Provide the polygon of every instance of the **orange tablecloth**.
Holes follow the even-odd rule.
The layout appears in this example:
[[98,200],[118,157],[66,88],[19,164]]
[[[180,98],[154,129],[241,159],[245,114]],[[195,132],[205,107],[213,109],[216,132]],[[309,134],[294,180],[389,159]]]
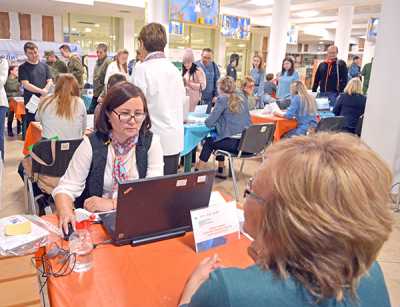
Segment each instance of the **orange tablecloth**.
[[288,119],[275,116],[269,116],[258,114],[251,114],[251,119],[253,124],[275,123],[276,123],[276,127],[274,137],[274,141],[279,141],[284,134],[297,127],[297,121],[293,119]]
[[[194,249],[194,241],[192,232],[182,237],[153,243],[136,247],[127,246],[117,247],[110,245],[101,245],[93,251],[94,261],[94,267],[86,273],[73,273],[67,276],[56,278],[48,278],[48,291],[50,302],[52,307],[85,306],[104,307],[115,306],[122,307],[126,306],[165,307],[176,307],[186,281],[199,262],[206,257],[217,253],[225,266],[246,267],[253,263],[247,252],[250,241],[243,236],[240,240],[197,254]],[[108,238],[101,225],[92,225],[90,229],[94,243],[100,242]],[[55,216],[47,216],[46,220],[56,223],[57,219]],[[68,245],[65,241],[64,247]]]
[[21,99],[15,99],[11,97],[9,99],[9,107],[11,112],[14,112],[15,116],[18,121],[22,121],[22,117],[26,114],[24,100],[23,102],[23,98]]
[[31,122],[26,131],[25,139],[23,149],[23,154],[27,156],[30,152],[29,147],[32,145],[36,144],[42,137],[42,130],[41,126],[39,122]]

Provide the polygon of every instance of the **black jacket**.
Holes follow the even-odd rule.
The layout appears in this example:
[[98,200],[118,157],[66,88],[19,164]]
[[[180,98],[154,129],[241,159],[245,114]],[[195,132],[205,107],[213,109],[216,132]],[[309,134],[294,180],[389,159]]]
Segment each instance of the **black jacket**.
[[[86,180],[85,188],[81,195],[75,201],[75,207],[82,208],[85,200],[86,199],[92,196],[103,197],[104,174],[107,160],[108,150],[108,144],[110,141],[109,137],[100,132],[95,132],[90,135],[89,138],[93,153],[93,157],[88,176]],[[147,173],[148,160],[147,159],[147,154],[152,142],[152,132],[148,131],[144,132],[141,130],[139,134],[139,138],[135,148],[136,154],[136,162],[139,178],[145,178]]]
[[364,114],[365,107],[366,103],[366,96],[358,94],[351,95],[345,94],[341,94],[338,98],[334,107],[333,112],[336,116],[344,116],[344,123],[343,130],[347,132],[354,133],[360,116]]
[[320,92],[343,92],[348,80],[348,71],[346,63],[342,60],[338,60],[333,64],[333,68],[327,77],[328,71],[328,64],[325,62],[320,63],[316,72],[312,89],[313,92],[317,92],[318,86],[320,87]]
[[232,77],[236,82],[237,79],[237,72],[235,68],[235,67],[230,64],[228,64],[227,69],[227,76],[228,76]]

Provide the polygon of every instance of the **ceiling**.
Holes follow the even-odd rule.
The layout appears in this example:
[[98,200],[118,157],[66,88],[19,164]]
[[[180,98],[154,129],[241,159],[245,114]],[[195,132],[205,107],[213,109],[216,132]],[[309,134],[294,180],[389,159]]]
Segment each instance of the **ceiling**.
[[[290,7],[290,24],[297,25],[300,30],[306,28],[313,27],[327,30],[334,33],[338,16],[338,11],[339,7],[349,5],[354,6],[354,10],[352,32],[352,36],[356,38],[365,35],[367,27],[368,21],[371,17],[379,17],[382,0],[292,0]],[[249,0],[221,0],[223,13],[228,14],[250,17],[253,25],[270,26],[272,21],[272,10],[274,0],[263,0],[259,1]],[[300,15],[309,13],[314,10],[315,16],[309,17],[302,16]],[[254,2],[257,2],[261,5],[255,5]]]

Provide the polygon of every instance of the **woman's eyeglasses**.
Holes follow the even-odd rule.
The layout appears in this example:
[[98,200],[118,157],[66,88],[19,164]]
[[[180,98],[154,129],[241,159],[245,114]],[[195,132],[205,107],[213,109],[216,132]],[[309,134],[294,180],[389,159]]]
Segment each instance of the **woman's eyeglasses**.
[[146,113],[144,112],[134,112],[133,114],[126,112],[119,113],[114,110],[112,111],[117,115],[119,120],[124,123],[129,123],[133,118],[137,124],[143,122],[146,116]]
[[261,204],[265,205],[267,202],[265,199],[259,196],[255,193],[252,190],[252,188],[253,178],[250,178],[248,182],[247,186],[245,189],[243,197],[245,198],[249,196],[251,197]]

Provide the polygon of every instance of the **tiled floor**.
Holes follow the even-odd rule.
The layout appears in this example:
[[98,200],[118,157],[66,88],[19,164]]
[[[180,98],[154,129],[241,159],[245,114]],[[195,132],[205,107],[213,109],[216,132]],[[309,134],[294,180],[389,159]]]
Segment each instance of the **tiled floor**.
[[[5,175],[3,179],[3,190],[0,199],[0,217],[24,212],[23,184],[16,171],[18,163],[22,157],[22,141],[18,140],[14,139],[7,139],[5,144],[6,148]],[[393,307],[400,307],[400,213],[394,213],[394,217],[396,222],[392,233],[389,240],[385,244],[379,256],[379,261],[384,272],[386,281],[389,291]],[[259,164],[257,161],[248,161],[245,166],[245,174],[239,180],[241,194],[243,191],[246,180],[254,174]],[[233,196],[232,182],[228,180],[223,181],[216,179],[215,186],[221,190]]]

